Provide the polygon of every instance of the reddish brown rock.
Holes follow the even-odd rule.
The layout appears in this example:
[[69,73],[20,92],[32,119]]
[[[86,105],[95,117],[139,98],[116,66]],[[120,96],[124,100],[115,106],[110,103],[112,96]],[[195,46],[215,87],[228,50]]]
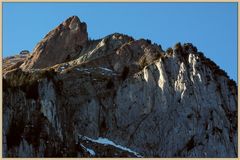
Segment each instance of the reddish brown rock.
[[76,16],[72,16],[65,21],[56,28],[47,34],[44,39],[40,42],[38,43],[33,52],[33,54],[31,58],[24,62],[24,64],[20,66],[23,70],[32,69],[40,69],[55,65],[56,64],[68,61],[77,55],[78,55],[82,48],[85,43],[87,42],[88,38],[87,27],[85,23],[81,23],[78,17]]

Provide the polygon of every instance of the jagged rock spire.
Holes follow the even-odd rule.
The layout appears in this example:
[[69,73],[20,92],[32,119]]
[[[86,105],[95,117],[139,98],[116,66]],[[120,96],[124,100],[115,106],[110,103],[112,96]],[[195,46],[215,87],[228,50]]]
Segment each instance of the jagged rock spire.
[[35,48],[32,55],[29,59],[25,61],[21,67],[21,68],[25,70],[28,69],[41,69],[47,67],[52,66],[56,64],[61,63],[70,59],[79,53],[83,45],[87,42],[88,38],[87,27],[86,23],[82,23],[77,16],[72,16],[62,23],[57,27],[51,31],[45,36],[43,40],[38,43]]

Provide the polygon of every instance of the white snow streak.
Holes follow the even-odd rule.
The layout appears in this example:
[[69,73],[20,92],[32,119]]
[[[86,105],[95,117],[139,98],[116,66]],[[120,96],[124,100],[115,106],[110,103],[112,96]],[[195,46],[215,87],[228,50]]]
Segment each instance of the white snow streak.
[[116,144],[112,141],[106,138],[99,137],[97,140],[84,136],[83,138],[82,136],[83,140],[85,138],[85,139],[93,142],[98,143],[105,145],[111,145],[115,147],[129,152],[132,153],[138,157],[142,157],[140,154],[134,151],[133,151],[130,149],[126,147]]
[[102,67],[98,67],[101,69],[106,71],[113,72],[113,71],[107,68]]
[[84,146],[85,145],[80,144],[86,151],[90,153],[90,155],[95,156],[97,154],[94,152],[95,151],[91,149]]

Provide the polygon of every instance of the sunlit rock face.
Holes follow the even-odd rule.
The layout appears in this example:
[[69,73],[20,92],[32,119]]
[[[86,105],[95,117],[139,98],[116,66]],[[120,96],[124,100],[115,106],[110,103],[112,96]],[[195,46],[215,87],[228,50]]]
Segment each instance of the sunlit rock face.
[[88,39],[88,37],[87,28],[85,22],[81,23],[78,17],[74,16],[72,16],[65,21],[46,35],[43,40],[38,43],[35,48],[32,55],[28,60],[24,62],[21,67],[23,70],[30,69],[40,69],[52,66],[56,64],[61,63],[67,60],[73,59],[76,55],[78,55],[81,50],[86,43]]
[[[152,44],[150,40],[136,40],[126,35],[115,33],[98,40],[88,40],[85,24],[81,23],[77,17],[71,17],[58,27],[49,33],[37,46],[31,55],[26,56],[19,60],[15,57],[11,58],[12,65],[9,60],[2,61],[5,67],[3,74],[3,157],[10,157],[237,157],[237,87],[235,82],[228,77],[226,73],[213,62],[207,58],[191,44],[178,44],[164,52],[158,44]],[[80,49],[75,52],[75,47],[81,45]],[[17,61],[21,61],[21,65],[16,65]]]

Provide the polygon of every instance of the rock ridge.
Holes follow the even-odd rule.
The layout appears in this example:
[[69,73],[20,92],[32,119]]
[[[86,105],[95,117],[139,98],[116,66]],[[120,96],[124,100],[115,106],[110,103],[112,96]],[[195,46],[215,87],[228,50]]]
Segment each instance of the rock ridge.
[[[237,97],[238,93],[236,81],[230,79],[227,73],[190,43],[178,43],[173,47],[164,51],[160,45],[153,43],[149,40],[141,39],[137,40],[130,36],[119,33],[114,33],[97,40],[88,39],[86,24],[80,21],[78,17],[72,16],[46,35],[42,41],[36,46],[33,53],[21,56],[17,55],[3,60],[3,157],[136,157],[140,156],[145,157],[226,157],[237,157]],[[61,55],[59,59],[55,57]]]

